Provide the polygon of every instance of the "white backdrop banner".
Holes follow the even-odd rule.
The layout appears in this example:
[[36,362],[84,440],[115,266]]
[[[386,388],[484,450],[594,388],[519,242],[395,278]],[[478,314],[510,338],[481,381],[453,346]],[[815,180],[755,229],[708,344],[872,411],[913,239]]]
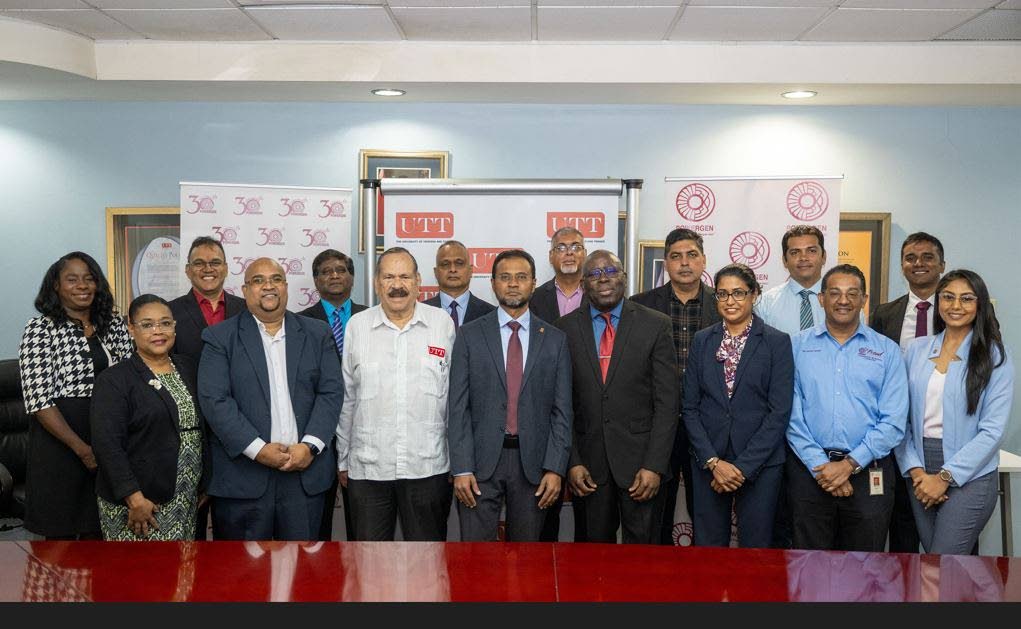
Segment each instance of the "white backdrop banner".
[[535,257],[537,281],[539,285],[554,276],[548,261],[548,253],[552,234],[561,227],[574,226],[584,234],[587,250],[607,249],[617,254],[619,195],[495,194],[388,194],[384,208],[384,247],[401,246],[412,252],[418,262],[422,277],[421,300],[436,296],[439,289],[433,272],[436,250],[442,242],[452,239],[465,243],[474,267],[470,290],[481,298],[495,304],[490,282],[493,260],[503,250],[521,248]]
[[[351,250],[351,212],[352,190],[348,188],[324,188],[181,182],[181,238],[182,258],[186,257],[191,242],[198,236],[210,236],[220,241],[226,252],[228,270],[225,291],[240,296],[245,270],[256,258],[269,257],[279,261],[286,271],[288,280],[288,310],[301,310],[319,301],[312,277],[312,261],[323,249],[332,248],[348,254]],[[181,266],[179,295],[190,286]]]
[[[733,262],[746,264],[754,270],[764,289],[783,283],[789,276],[782,263],[781,239],[784,233],[794,225],[814,225],[823,232],[828,253],[825,269],[836,265],[839,233],[841,177],[795,178],[666,178],[662,237],[676,227],[688,228],[703,236],[707,259],[706,282],[712,284],[711,276],[720,268]],[[657,278],[657,285],[664,283],[667,278]]]

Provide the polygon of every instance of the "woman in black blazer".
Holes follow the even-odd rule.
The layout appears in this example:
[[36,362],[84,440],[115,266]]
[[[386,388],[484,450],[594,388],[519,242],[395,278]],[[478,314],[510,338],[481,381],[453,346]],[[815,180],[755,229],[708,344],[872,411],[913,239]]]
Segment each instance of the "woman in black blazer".
[[731,513],[736,510],[738,546],[744,547],[769,547],[785,455],[785,436],[793,399],[794,366],[790,336],[769,326],[753,314],[753,306],[762,292],[752,269],[742,264],[731,264],[718,271],[714,280],[717,310],[724,321],[697,332],[692,341],[685,373],[682,416],[692,444],[693,514],[694,544],[701,546],[728,546],[731,539]]
[[136,344],[136,353],[132,358],[104,371],[95,383],[90,414],[93,445],[99,468],[96,486],[103,539],[120,541],[149,540],[173,541],[193,539],[196,512],[209,470],[202,418],[196,396],[196,366],[187,358],[179,355],[171,357],[175,324],[168,303],[160,297],[146,294],[135,299],[129,307],[129,331]]

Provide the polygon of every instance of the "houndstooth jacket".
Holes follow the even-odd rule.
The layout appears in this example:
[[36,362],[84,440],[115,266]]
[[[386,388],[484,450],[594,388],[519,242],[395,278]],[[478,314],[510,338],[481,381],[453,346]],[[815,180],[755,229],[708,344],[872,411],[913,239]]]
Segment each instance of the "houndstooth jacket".
[[[25,328],[19,349],[19,361],[26,412],[30,414],[42,409],[55,406],[54,399],[65,397],[91,397],[94,379],[93,368],[89,352],[88,341],[80,327],[69,321],[57,323],[47,316],[39,316],[30,319]],[[99,339],[110,355],[112,364],[129,357],[133,351],[133,343],[123,321],[118,315],[111,324],[106,337]]]

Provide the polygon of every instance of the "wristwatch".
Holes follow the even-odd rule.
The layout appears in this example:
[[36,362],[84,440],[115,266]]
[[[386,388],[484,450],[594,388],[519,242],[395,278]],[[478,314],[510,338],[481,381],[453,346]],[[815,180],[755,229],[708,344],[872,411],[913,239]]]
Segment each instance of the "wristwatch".
[[313,443],[309,442],[303,442],[308,448],[313,458],[320,454],[320,450],[318,446]]
[[710,471],[714,469],[716,463],[718,463],[719,458],[715,456],[709,458],[705,463],[704,468]]
[[953,483],[953,479],[952,475],[948,470],[944,469],[940,469],[938,473],[939,478],[944,481],[948,483]]
[[862,471],[862,466],[855,461],[852,457],[849,456],[844,459],[849,462],[852,466],[851,475],[855,475]]

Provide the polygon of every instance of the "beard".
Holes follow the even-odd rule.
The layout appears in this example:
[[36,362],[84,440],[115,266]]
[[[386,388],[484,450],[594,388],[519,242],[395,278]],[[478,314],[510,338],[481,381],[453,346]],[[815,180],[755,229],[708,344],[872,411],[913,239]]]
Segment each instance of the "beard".
[[514,309],[522,307],[528,303],[530,299],[530,295],[522,298],[510,298],[498,297],[498,303],[505,307]]
[[561,266],[561,273],[568,275],[571,275],[577,273],[579,269],[579,263],[566,263]]

